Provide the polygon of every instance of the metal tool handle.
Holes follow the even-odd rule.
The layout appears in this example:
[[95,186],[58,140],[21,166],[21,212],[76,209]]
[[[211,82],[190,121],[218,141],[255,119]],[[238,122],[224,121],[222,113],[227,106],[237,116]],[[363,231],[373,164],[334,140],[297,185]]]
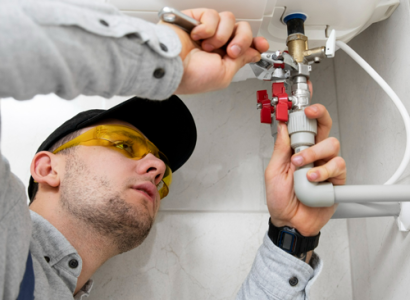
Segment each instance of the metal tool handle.
[[169,7],[164,7],[163,9],[159,11],[158,16],[162,21],[169,23],[174,24],[178,26],[187,32],[190,33],[194,27],[201,24],[200,22],[184,14],[176,9]]

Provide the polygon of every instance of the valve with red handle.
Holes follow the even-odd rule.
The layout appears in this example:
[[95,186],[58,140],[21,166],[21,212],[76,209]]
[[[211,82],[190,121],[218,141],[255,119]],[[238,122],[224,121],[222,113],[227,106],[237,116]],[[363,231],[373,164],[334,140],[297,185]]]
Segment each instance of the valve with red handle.
[[288,112],[292,107],[292,103],[289,99],[283,82],[272,83],[272,95],[273,99],[269,101],[268,95],[266,90],[257,91],[257,100],[258,106],[261,110],[261,123],[272,124],[272,115],[276,110],[275,119],[284,122],[288,122],[289,117]]
[[275,108],[276,107],[272,106],[271,102],[268,97],[268,94],[266,90],[259,90],[261,91],[257,91],[257,97],[258,109],[259,107],[261,111],[260,113],[261,123],[264,123],[271,124],[272,120],[272,119],[271,115],[275,112]]

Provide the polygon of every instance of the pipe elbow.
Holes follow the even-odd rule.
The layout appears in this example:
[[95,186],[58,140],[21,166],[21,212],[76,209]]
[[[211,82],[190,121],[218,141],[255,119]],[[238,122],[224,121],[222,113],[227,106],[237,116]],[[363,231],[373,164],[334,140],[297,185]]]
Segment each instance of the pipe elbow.
[[294,176],[294,187],[295,193],[298,199],[304,204],[311,207],[328,207],[332,206],[335,202],[335,196],[333,184],[328,182],[324,183],[316,183],[308,181],[307,176],[307,172],[311,169],[313,165],[309,165],[299,169],[295,171]]

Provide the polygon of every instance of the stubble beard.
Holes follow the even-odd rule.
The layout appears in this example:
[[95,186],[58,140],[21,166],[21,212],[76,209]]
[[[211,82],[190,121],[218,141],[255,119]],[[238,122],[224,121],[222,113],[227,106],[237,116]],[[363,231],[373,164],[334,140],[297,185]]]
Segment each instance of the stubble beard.
[[68,154],[65,170],[65,176],[60,186],[61,194],[61,201],[63,209],[92,229],[104,239],[117,246],[118,254],[131,250],[140,245],[148,235],[154,221],[153,217],[150,216],[148,208],[145,202],[139,204],[143,207],[136,207],[128,203],[121,197],[120,192],[114,190],[109,180],[104,175],[96,174],[92,174],[84,162],[74,153]]

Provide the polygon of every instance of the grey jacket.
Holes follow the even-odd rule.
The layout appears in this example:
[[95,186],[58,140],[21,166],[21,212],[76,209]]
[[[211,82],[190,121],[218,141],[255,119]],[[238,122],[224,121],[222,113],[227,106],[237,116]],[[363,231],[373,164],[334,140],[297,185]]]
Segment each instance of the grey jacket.
[[[20,100],[29,99],[36,95],[54,93],[65,99],[71,99],[79,95],[99,95],[107,98],[116,95],[133,95],[153,99],[165,99],[177,89],[184,70],[179,55],[181,47],[178,37],[171,29],[126,16],[110,5],[83,1],[31,0],[0,0],[0,97],[12,97]],[[82,264],[81,258],[64,236],[45,219],[33,212],[29,213],[24,185],[11,173],[7,159],[1,155],[0,169],[0,298],[10,300],[16,299],[24,272],[29,248],[32,254],[35,277],[35,298],[43,300],[54,299],[73,299],[73,294]],[[237,295],[237,299],[308,299],[308,291],[320,272],[322,264],[318,257],[314,257],[314,268],[277,248],[265,234],[263,243],[257,253],[252,269]],[[90,280],[74,298],[81,299],[88,295],[93,284]],[[298,278],[298,284],[292,287],[288,280],[294,277]],[[162,69],[162,77],[156,76],[158,69]]]

